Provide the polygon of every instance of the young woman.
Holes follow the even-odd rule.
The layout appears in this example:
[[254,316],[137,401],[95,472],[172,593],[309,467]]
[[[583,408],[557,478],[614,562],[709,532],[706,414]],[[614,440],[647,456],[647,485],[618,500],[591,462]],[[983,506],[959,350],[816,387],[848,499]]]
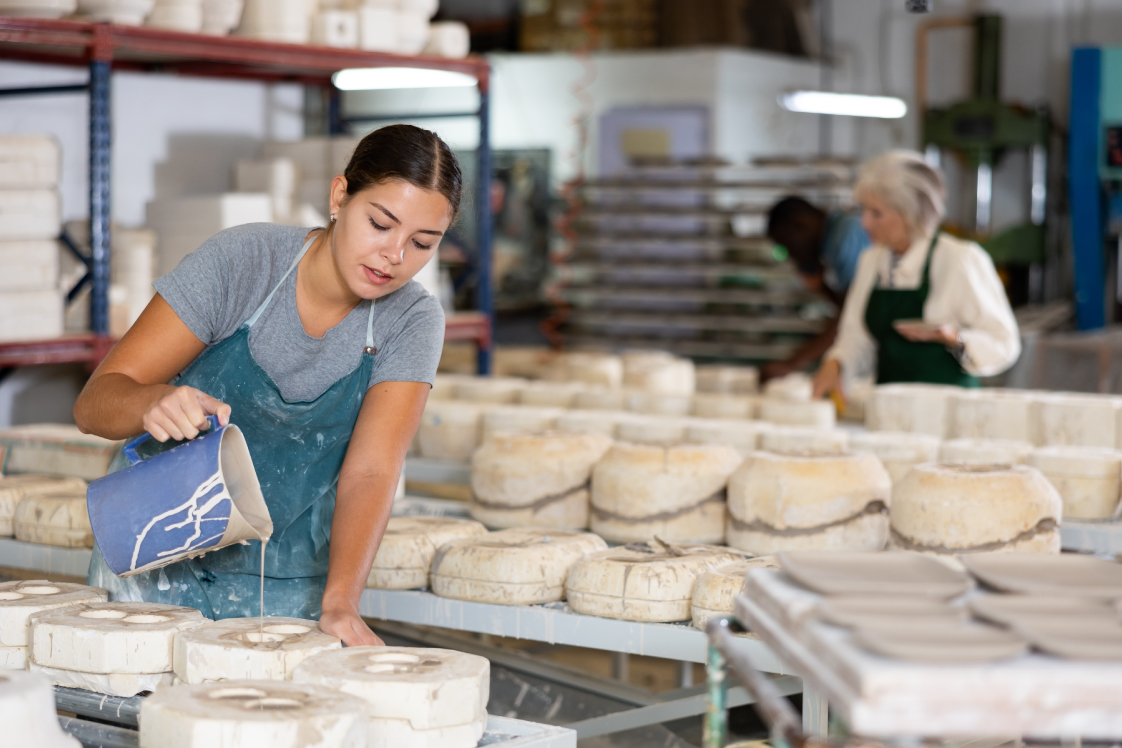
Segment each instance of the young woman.
[[[344,173],[332,180],[329,226],[315,230],[268,224],[245,225],[216,235],[155,284],[157,296],[89,380],[75,407],[75,421],[83,431],[118,440],[147,431],[162,443],[196,438],[212,414],[243,429],[274,525],[264,562],[266,615],[319,619],[321,629],[352,645],[381,643],[358,616],[359,598],[387,522],[404,458],[426,402],[443,345],[444,319],[439,303],[411,279],[430,261],[460,208],[461,171],[448,146],[430,131],[397,124],[372,133],[361,141]],[[138,600],[192,606],[212,618],[257,616],[259,608],[260,547],[237,545],[123,580],[113,575],[95,548],[88,582],[108,589],[113,600]]]
[[862,254],[842,312],[836,342],[826,353],[815,380],[815,397],[840,389],[841,372],[875,371],[877,383],[918,382],[978,386],[978,377],[1000,374],[1014,364],[1021,352],[1018,328],[1003,287],[988,254],[977,244],[955,238],[938,230],[944,214],[945,189],[941,173],[927,165],[918,153],[894,150],[864,164],[854,192],[862,208],[862,224],[874,245]]

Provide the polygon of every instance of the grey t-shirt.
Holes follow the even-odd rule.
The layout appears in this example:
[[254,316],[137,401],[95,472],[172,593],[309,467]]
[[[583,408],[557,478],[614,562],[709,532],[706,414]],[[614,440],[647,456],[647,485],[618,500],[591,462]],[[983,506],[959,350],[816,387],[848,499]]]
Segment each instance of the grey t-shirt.
[[[248,320],[282,278],[304,245],[310,229],[272,224],[249,224],[220,232],[182,260],[175,269],[155,282],[156,290],[197,337],[209,346],[228,338]],[[254,359],[274,381],[287,401],[313,400],[358,366],[364,349],[371,301],[363,301],[320,339],[306,334],[296,307],[296,270],[287,276],[270,303],[250,331],[249,346]],[[387,381],[427,382],[432,385],[442,349],[444,334],[444,313],[437,300],[413,280],[376,302],[373,321],[375,359],[368,386]]]

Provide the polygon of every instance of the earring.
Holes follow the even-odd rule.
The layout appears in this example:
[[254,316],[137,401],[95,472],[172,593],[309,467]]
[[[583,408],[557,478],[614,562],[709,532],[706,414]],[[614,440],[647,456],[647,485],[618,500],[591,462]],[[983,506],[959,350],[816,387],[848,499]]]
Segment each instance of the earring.
[[333,213],[330,215],[330,219],[333,224],[336,220],[336,216],[335,213]]

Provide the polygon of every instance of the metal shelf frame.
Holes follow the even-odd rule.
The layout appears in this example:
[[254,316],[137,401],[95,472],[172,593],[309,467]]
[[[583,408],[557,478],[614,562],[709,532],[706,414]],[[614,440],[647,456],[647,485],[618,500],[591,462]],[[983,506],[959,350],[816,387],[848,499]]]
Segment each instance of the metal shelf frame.
[[[111,249],[112,73],[116,70],[173,73],[192,76],[298,83],[327,89],[332,100],[339,100],[330,76],[341,69],[365,67],[409,67],[461,72],[476,78],[480,96],[478,167],[475,206],[478,213],[479,275],[477,310],[486,318],[487,332],[479,334],[479,373],[490,372],[490,331],[493,320],[493,292],[490,281],[491,251],[491,215],[489,195],[492,157],[490,142],[490,64],[480,56],[458,60],[257,41],[238,37],[218,37],[142,27],[0,16],[0,60],[87,67],[89,76],[87,84],[0,89],[0,97],[85,93],[89,96],[90,231],[89,280],[91,284],[91,328],[95,349],[103,355],[113,343],[109,337],[109,294]],[[30,353],[17,365],[35,364],[34,348],[55,346],[57,341],[23,344]],[[91,361],[87,353],[78,352],[78,358],[54,358],[50,362]],[[338,107],[334,107],[329,129],[339,132]]]

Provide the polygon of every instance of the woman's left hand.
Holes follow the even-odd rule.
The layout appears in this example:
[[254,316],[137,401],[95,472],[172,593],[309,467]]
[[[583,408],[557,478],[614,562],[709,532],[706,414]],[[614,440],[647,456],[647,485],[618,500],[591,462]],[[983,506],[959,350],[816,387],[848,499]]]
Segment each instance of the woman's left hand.
[[325,608],[319,621],[320,629],[325,633],[340,638],[347,647],[368,645],[379,646],[385,646],[384,642],[370,629],[356,611],[352,609],[338,609],[330,610]]
[[930,342],[939,343],[945,346],[958,346],[958,331],[953,325],[944,324],[934,329],[922,329],[901,325],[897,329],[900,334],[907,339],[914,342]]

